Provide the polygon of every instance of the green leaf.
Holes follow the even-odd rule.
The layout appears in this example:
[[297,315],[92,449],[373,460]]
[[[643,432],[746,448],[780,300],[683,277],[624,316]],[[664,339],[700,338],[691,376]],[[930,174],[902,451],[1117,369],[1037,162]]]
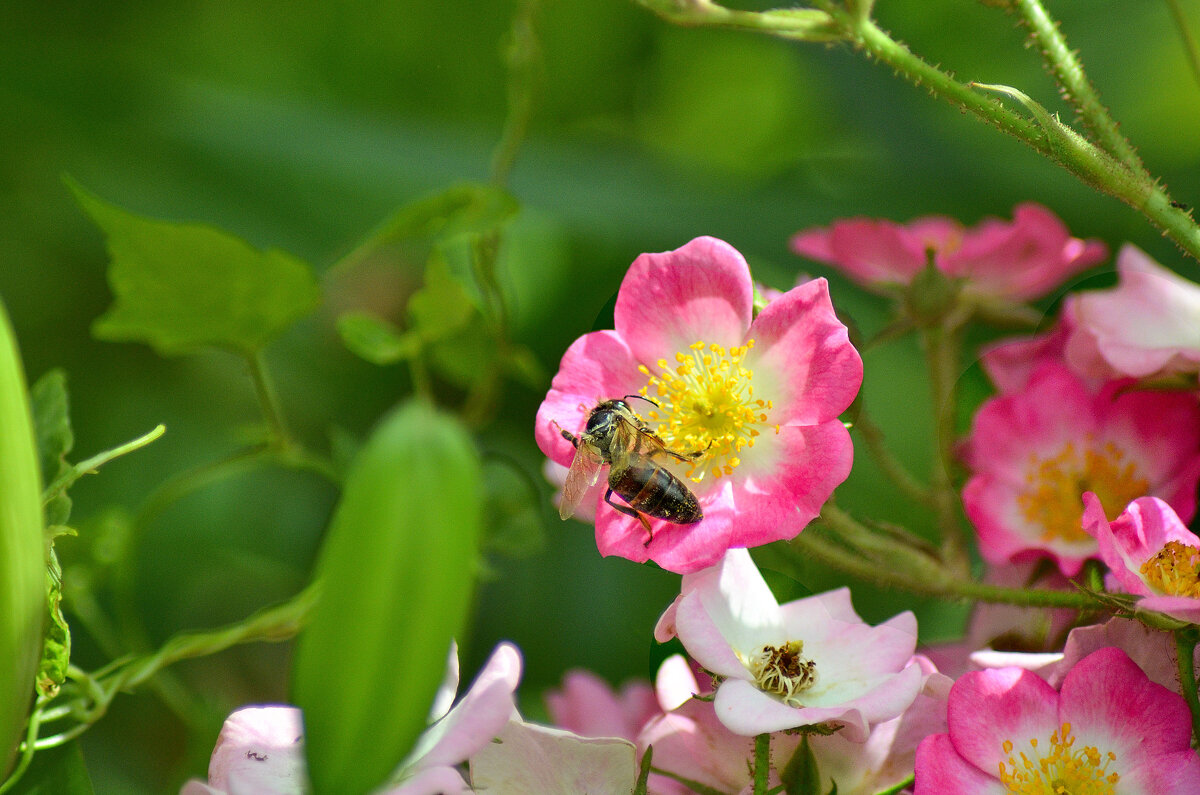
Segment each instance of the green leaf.
[[7,316],[0,305],[0,660],[4,661],[0,668],[0,778],[7,774],[24,731],[41,649],[46,594],[45,587],[46,554],[43,536],[42,496],[36,442],[21,361]]
[[116,303],[92,325],[95,337],[112,341],[140,341],[152,345],[161,355],[177,355],[210,346],[252,356],[296,320],[314,310],[320,298],[319,288],[309,265],[280,250],[261,251],[229,233],[201,224],[168,222],[138,216],[101,200],[71,180],[67,180],[78,201],[106,235],[111,261],[107,275]]
[[460,423],[423,403],[412,402],[388,415],[363,447],[351,469],[316,568],[322,593],[309,625],[299,639],[293,670],[294,702],[304,710],[309,773],[315,793],[363,793],[382,783],[409,751],[423,730],[435,693],[442,680],[451,640],[464,630],[482,526],[483,489],[480,462],[471,440]]
[[788,795],[821,795],[821,778],[816,757],[812,750],[806,734],[781,773],[781,780]]
[[337,318],[337,330],[343,342],[349,350],[365,360],[378,365],[387,365],[410,358],[420,352],[421,342],[416,333],[404,332],[386,321],[366,312],[352,311],[343,314]]
[[464,327],[478,311],[466,291],[451,274],[448,264],[444,258],[436,253],[430,257],[425,270],[423,286],[410,297],[407,308],[413,329],[426,341],[441,339]]
[[509,194],[495,187],[479,184],[467,183],[454,186],[401,207],[382,223],[361,243],[335,266],[339,269],[352,267],[376,256],[382,251],[408,240],[417,239],[432,240],[445,239],[465,234],[486,232],[497,228],[511,218],[519,208],[517,201]]
[[[64,370],[54,369],[46,373],[34,383],[30,391],[31,406],[43,481],[48,483],[54,480],[67,465],[65,456],[73,449],[74,439],[69,416],[69,403]],[[65,519],[48,523],[63,523]]]
[[46,605],[48,618],[39,665],[36,686],[39,694],[49,698],[55,696],[65,680],[71,652],[71,639],[68,625],[61,611],[62,583],[62,572],[55,552],[51,549],[46,574]]
[[95,792],[78,741],[73,741],[61,746],[36,753],[28,769],[12,790],[10,795],[91,795]]

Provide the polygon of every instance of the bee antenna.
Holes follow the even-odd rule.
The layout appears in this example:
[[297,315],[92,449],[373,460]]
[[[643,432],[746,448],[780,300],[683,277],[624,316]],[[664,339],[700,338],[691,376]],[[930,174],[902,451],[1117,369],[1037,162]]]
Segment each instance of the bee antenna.
[[658,403],[652,399],[638,394],[631,394],[623,396],[626,398],[635,398],[646,401],[656,406],[656,407],[660,407]]

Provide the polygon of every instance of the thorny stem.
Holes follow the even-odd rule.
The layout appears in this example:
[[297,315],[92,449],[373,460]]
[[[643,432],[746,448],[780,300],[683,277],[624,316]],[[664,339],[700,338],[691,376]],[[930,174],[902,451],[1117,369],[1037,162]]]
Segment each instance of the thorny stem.
[[1023,21],[1030,29],[1047,65],[1061,88],[1065,97],[1076,109],[1082,121],[1097,139],[1101,146],[1146,181],[1152,181],[1137,153],[1129,142],[1120,132],[1116,123],[1100,100],[1098,94],[1088,78],[1076,54],[1068,46],[1056,21],[1052,19],[1040,0],[1015,0],[1014,4]]
[[[1010,588],[983,583],[953,574],[929,558],[922,558],[917,551],[876,536],[876,553],[881,556],[887,554],[891,565],[881,566],[878,559],[866,556],[860,551],[847,548],[828,534],[813,526],[782,547],[798,561],[816,561],[880,586],[898,588],[927,596],[1034,607],[1058,607],[1093,611],[1098,605],[1097,600],[1085,593],[1044,589]],[[858,524],[857,534],[873,535],[871,531],[842,512],[830,514],[828,505],[822,510],[821,523],[834,532],[836,538],[844,538],[844,530]]]
[[1198,697],[1196,675],[1194,669],[1194,653],[1200,634],[1195,626],[1177,630],[1174,633],[1176,647],[1177,665],[1179,674],[1181,690],[1189,709],[1191,716],[1193,736],[1196,742],[1200,742],[1200,697]]
[[957,437],[957,388],[961,342],[961,327],[955,319],[948,317],[940,326],[926,330],[922,335],[931,381],[932,405],[934,414],[935,454],[931,479],[931,489],[938,527],[942,543],[942,555],[946,563],[963,573],[969,564],[966,554],[966,530],[958,516],[958,495],[952,474],[957,463],[955,448]]
[[754,795],[766,795],[769,783],[770,761],[770,748],[771,736],[768,732],[755,736],[754,759]]
[[820,0],[821,11],[812,12],[827,15],[827,23],[816,30],[811,18],[780,12],[734,12],[706,0],[636,0],[677,24],[740,28],[785,38],[813,41],[845,40],[890,68],[913,85],[926,88],[930,93],[955,105],[1021,140],[1040,154],[1056,162],[1086,184],[1133,207],[1192,257],[1200,261],[1200,230],[1187,209],[1172,200],[1168,193],[1144,173],[1132,169],[1104,149],[1094,146],[1060,124],[1048,127],[1013,111],[923,60],[880,28],[867,15],[827,0]]

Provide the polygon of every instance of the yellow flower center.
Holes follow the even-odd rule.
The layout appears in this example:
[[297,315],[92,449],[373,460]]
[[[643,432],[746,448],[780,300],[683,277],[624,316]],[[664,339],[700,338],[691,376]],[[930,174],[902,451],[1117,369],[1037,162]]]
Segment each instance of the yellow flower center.
[[1018,498],[1018,506],[1025,519],[1042,528],[1041,539],[1048,542],[1058,540],[1073,542],[1084,541],[1090,537],[1082,530],[1081,494],[1090,490],[1097,495],[1110,521],[1118,516],[1131,501],[1146,494],[1150,483],[1139,474],[1136,464],[1125,460],[1125,452],[1110,441],[1098,446],[1089,436],[1081,447],[1068,441],[1056,455],[1046,458],[1031,455],[1026,471],[1026,489]]
[[1140,571],[1148,585],[1166,595],[1200,598],[1200,549],[1175,541],[1169,541],[1157,553],[1142,564]]
[[752,370],[744,366],[743,359],[755,343],[752,338],[743,345],[727,349],[719,345],[698,341],[689,346],[688,351],[676,353],[674,367],[662,358],[656,363],[661,373],[655,375],[643,364],[638,368],[649,380],[639,393],[653,399],[659,408],[648,412],[647,419],[658,426],[654,429],[669,448],[682,453],[703,452],[687,471],[686,476],[698,482],[707,474],[715,478],[731,474],[740,463],[741,450],[753,446],[761,428],[769,426],[772,401],[754,397]]
[[1063,723],[1060,729],[1052,734],[1048,748],[1041,749],[1037,738],[1029,739],[1030,751],[1013,754],[1015,744],[1010,740],[1004,740],[1002,747],[1008,761],[999,763],[999,778],[1011,795],[1115,795],[1120,775],[1109,771],[1109,766],[1117,761],[1114,752],[1101,753],[1094,745],[1075,749],[1071,723]]
[[758,653],[748,659],[739,652],[738,656],[749,672],[754,676],[757,687],[765,692],[780,696],[785,704],[795,707],[803,706],[799,699],[799,694],[812,687],[817,682],[817,672],[815,662],[802,656],[803,641],[793,640],[779,646],[764,645]]

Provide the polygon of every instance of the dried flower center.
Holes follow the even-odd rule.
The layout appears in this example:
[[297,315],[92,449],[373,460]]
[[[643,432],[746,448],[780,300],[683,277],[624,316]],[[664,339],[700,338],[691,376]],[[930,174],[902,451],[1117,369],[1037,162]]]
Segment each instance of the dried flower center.
[[685,475],[698,483],[706,474],[716,478],[731,474],[740,463],[740,454],[743,448],[753,447],[755,438],[769,423],[772,401],[754,397],[752,370],[744,366],[743,359],[754,344],[753,338],[743,345],[727,349],[719,345],[698,341],[690,345],[688,351],[676,353],[673,367],[663,358],[656,363],[661,372],[655,376],[645,365],[639,365],[640,372],[648,377],[648,383],[638,392],[658,402],[659,409],[648,412],[647,419],[652,423],[657,423],[656,432],[670,448],[684,453],[703,452]]
[[758,653],[748,659],[742,658],[743,663],[754,677],[757,687],[765,692],[780,696],[785,704],[795,707],[803,706],[799,699],[799,694],[812,687],[817,682],[817,671],[815,662],[802,656],[803,642],[799,640],[792,640],[780,646],[764,645]]
[[1140,570],[1146,583],[1161,593],[1167,595],[1200,598],[1200,549],[1175,541],[1169,541],[1158,552],[1143,563]]
[[1040,748],[1038,738],[1029,739],[1030,753],[1020,752],[1014,756],[1014,743],[1010,740],[1004,740],[1002,747],[1008,761],[999,763],[999,779],[1011,795],[1115,795],[1120,775],[1108,769],[1117,759],[1113,752],[1102,753],[1094,745],[1075,749],[1071,723],[1063,723],[1059,730],[1052,734],[1048,748]]
[[1056,455],[1046,458],[1031,455],[1026,471],[1026,489],[1018,498],[1018,505],[1025,519],[1042,528],[1041,539],[1046,542],[1057,540],[1075,542],[1087,540],[1089,536],[1082,529],[1081,497],[1084,492],[1091,491],[1097,495],[1109,520],[1115,519],[1131,501],[1146,494],[1150,483],[1139,474],[1136,463],[1125,460],[1125,452],[1110,441],[1098,446],[1089,435],[1082,447],[1068,441]]

